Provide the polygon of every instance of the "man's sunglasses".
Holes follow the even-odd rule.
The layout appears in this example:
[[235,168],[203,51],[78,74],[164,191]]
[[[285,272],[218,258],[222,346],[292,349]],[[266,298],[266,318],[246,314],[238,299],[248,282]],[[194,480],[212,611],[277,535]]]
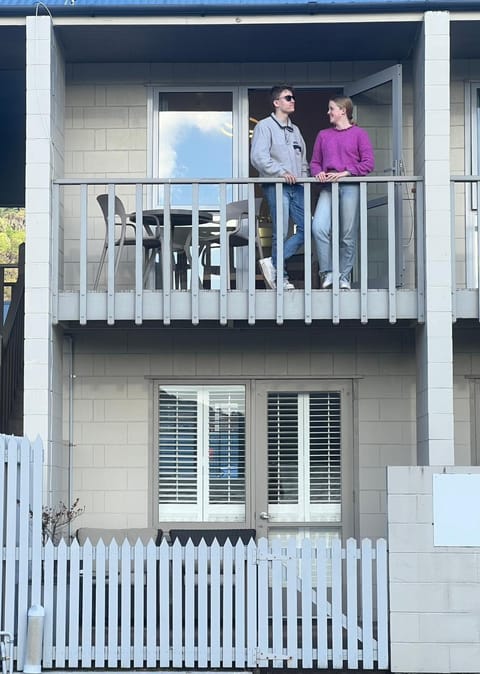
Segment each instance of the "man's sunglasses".
[[279,97],[279,99],[277,100],[283,99],[289,102],[295,101],[295,96],[291,95],[284,95],[286,96]]

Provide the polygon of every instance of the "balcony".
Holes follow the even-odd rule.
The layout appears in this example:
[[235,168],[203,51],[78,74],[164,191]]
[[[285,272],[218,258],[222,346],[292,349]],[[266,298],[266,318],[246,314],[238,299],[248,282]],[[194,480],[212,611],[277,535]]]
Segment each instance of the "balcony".
[[[120,179],[61,179],[54,181],[53,250],[58,252],[53,261],[53,321],[85,324],[91,321],[103,321],[107,323],[161,321],[167,325],[176,321],[228,323],[235,320],[253,324],[263,321],[302,321],[308,324],[320,320],[331,322],[385,320],[391,323],[404,319],[423,321],[423,182],[417,176],[401,177],[371,177],[347,180],[360,183],[360,225],[357,260],[353,274],[351,291],[340,290],[337,280],[331,290],[319,289],[318,266],[311,236],[311,221],[320,185],[313,179],[304,179],[305,207],[305,248],[289,261],[288,271],[296,289],[284,291],[280,284],[276,290],[266,288],[258,266],[259,257],[270,254],[271,220],[261,201],[261,183],[277,182],[277,210],[281,213],[281,182],[257,178],[184,180]],[[335,278],[339,265],[339,216],[338,185],[333,185],[332,218],[333,271]],[[124,245],[120,245],[120,228],[116,226],[115,197],[120,197],[129,221],[143,222],[143,227],[126,227]],[[240,239],[230,236],[239,219],[230,220],[229,205],[234,200],[243,200]],[[188,207],[178,201],[178,189],[188,193]],[[105,219],[95,198],[105,193]],[[279,268],[283,257],[283,246],[281,242],[278,248]],[[178,220],[179,211],[188,215],[187,220]],[[99,265],[105,246],[105,264]]]
[[479,290],[480,268],[480,237],[478,236],[480,221],[479,201],[480,197],[480,176],[451,176],[451,239],[452,261],[452,314],[454,322],[457,318],[463,318],[480,320],[480,295]]

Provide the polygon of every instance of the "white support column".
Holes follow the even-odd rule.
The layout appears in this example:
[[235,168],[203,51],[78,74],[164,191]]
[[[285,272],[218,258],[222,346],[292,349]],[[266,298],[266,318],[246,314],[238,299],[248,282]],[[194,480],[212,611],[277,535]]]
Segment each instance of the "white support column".
[[423,33],[419,39],[414,64],[415,101],[414,105],[415,125],[415,173],[425,176],[425,276],[426,302],[425,323],[417,329],[417,458],[419,465],[454,465],[453,378],[451,292],[450,199],[449,181],[450,177],[450,39],[449,12],[426,12],[424,18]]
[[64,103],[63,60],[56,47],[51,19],[47,16],[27,17],[26,30],[26,244],[25,290],[24,396],[24,431],[32,440],[39,434],[45,444],[46,488],[50,492],[52,488],[52,465],[63,469],[61,455],[61,400],[58,381],[61,377],[61,331],[53,329],[51,312],[52,222],[52,178],[56,171],[63,171],[63,111],[59,114],[59,110]]

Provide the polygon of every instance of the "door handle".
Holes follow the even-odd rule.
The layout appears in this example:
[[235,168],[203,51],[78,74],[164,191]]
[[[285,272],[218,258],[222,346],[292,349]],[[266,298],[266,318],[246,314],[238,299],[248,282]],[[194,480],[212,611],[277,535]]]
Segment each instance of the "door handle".
[[268,520],[269,518],[269,516],[267,512],[263,511],[264,512],[260,512],[259,517],[263,520]]

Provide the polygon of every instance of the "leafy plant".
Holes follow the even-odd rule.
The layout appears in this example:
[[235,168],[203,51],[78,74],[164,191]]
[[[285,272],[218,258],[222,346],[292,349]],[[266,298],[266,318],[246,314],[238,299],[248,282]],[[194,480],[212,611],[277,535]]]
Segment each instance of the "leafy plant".
[[62,529],[68,525],[85,511],[85,507],[78,507],[79,499],[77,498],[69,508],[65,503],[61,501],[55,506],[43,506],[42,511],[42,541],[44,545],[49,539],[57,546],[63,535]]

